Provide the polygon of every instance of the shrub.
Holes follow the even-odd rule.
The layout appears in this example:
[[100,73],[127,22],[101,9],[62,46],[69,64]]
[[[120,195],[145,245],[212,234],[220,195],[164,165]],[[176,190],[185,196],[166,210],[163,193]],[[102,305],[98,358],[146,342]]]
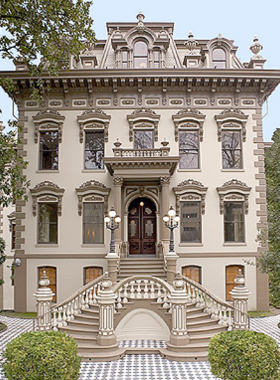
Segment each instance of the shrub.
[[50,332],[28,332],[23,334],[16,338],[8,344],[6,350],[2,353],[5,360],[3,367],[3,371],[8,380],[16,380],[20,379],[25,380],[77,380],[79,376],[80,363],[81,359],[77,356],[77,345],[74,339],[60,332],[48,331]]
[[208,351],[208,359],[210,363],[212,373],[216,376],[224,380],[268,380],[279,379],[280,352],[276,341],[272,338],[262,333],[244,330],[240,331],[223,332],[212,337],[210,343]]

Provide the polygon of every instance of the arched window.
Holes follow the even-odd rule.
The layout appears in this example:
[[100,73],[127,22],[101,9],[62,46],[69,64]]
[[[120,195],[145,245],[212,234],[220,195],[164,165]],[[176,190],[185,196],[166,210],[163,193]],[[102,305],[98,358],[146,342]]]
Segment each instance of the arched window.
[[230,292],[235,286],[236,285],[234,281],[236,277],[238,274],[239,269],[241,269],[244,276],[244,266],[242,265],[231,265],[226,267],[226,301],[228,301],[232,300],[232,296],[231,296]]
[[147,68],[148,66],[148,48],[146,43],[142,41],[137,41],[134,45],[134,68]]
[[201,267],[199,266],[184,266],[186,267],[182,267],[182,275],[185,277],[187,277],[201,284]]
[[226,68],[226,54],[224,50],[220,48],[217,48],[213,50],[212,57],[213,68],[217,68],[218,69],[222,68]]
[[97,278],[103,274],[103,268],[99,267],[85,267],[84,270],[84,285],[85,285],[90,282]]
[[[57,302],[57,288],[56,283],[57,285],[56,274],[56,268],[54,267],[47,266],[43,267],[39,267],[38,270],[38,284],[45,270],[50,282],[50,283],[49,287],[52,291],[54,294],[52,301],[53,302]],[[39,284],[38,286],[40,287]]]

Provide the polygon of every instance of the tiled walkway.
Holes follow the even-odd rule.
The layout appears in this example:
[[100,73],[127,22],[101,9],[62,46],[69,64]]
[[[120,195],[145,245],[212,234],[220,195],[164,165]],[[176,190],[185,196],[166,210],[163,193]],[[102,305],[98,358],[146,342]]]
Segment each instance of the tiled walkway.
[[[203,362],[187,363],[170,361],[162,358],[160,355],[126,355],[124,358],[113,362],[108,362],[82,363],[80,380],[209,380],[218,379],[211,374],[210,367],[208,362]],[[9,327],[6,331],[0,334],[0,350],[2,350],[8,342],[23,332],[32,330],[32,321],[0,316],[0,321],[5,323]],[[280,329],[277,327],[280,322],[280,315],[270,317],[251,319],[251,329],[256,331],[263,332],[273,337],[280,344]],[[162,345],[162,342],[148,341],[125,341],[121,343],[124,346],[145,346]],[[5,378],[0,370],[0,379],[4,380]]]

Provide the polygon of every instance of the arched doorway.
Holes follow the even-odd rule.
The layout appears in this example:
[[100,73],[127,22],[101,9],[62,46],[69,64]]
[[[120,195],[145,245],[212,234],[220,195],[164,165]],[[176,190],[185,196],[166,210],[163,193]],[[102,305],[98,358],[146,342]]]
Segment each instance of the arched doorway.
[[140,254],[149,255],[155,255],[156,251],[156,207],[154,203],[149,199],[144,197],[140,197],[132,201],[129,207],[128,212],[128,232],[129,250],[129,254],[134,255]]

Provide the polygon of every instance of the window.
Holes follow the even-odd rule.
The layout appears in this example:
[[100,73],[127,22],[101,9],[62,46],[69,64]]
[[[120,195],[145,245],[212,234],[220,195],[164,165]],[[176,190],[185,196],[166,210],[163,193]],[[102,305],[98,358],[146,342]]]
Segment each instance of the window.
[[182,275],[191,279],[195,281],[200,284],[201,284],[201,267],[197,266],[186,266],[182,268]]
[[122,68],[128,68],[128,51],[124,50],[123,49],[121,53],[122,57]]
[[181,202],[181,243],[201,243],[201,217],[200,202]]
[[38,268],[38,287],[40,287],[39,282],[42,276],[44,271],[46,271],[46,273],[49,279],[50,283],[48,287],[51,289],[54,294],[52,301],[52,302],[56,302],[57,300],[57,296],[56,277],[56,269],[55,267],[51,267],[45,266],[47,267],[42,267]]
[[147,45],[146,43],[142,41],[139,41],[135,43],[134,48],[134,68],[147,68],[148,66],[148,50]]
[[84,203],[83,206],[83,244],[104,244],[104,203]]
[[90,282],[99,277],[103,274],[103,268],[97,267],[87,267],[85,268],[84,269],[84,285],[85,285]]
[[85,169],[103,169],[104,165],[103,161],[104,153],[104,131],[85,131]]
[[199,169],[199,142],[198,131],[179,131],[179,152],[180,158],[179,169]]
[[244,206],[243,202],[224,202],[224,224],[225,238],[225,242],[245,242],[244,231]]
[[218,69],[225,68],[226,68],[226,54],[224,50],[220,48],[217,48],[213,50],[212,57],[213,67]]
[[231,265],[226,267],[226,301],[230,301],[232,300],[232,296],[230,293],[230,292],[236,285],[234,281],[236,277],[238,274],[239,269],[241,269],[244,276],[244,266],[240,265]]
[[57,170],[58,168],[58,132],[56,131],[49,131],[45,132],[40,132],[40,150],[39,157],[40,155],[39,164],[39,169],[42,170]]
[[154,132],[151,130],[134,130],[134,149],[153,149],[154,145]]
[[38,227],[38,243],[43,244],[49,243],[50,244],[57,244],[57,237],[58,215],[58,203],[38,203],[39,210]]
[[16,233],[16,225],[15,223],[11,223],[11,249],[13,250],[15,249]]
[[242,167],[242,163],[241,140],[241,131],[235,131],[223,130],[222,133],[222,155],[223,169],[241,169]]
[[159,68],[160,66],[160,52],[159,50],[155,50],[154,49],[153,54],[154,68]]

